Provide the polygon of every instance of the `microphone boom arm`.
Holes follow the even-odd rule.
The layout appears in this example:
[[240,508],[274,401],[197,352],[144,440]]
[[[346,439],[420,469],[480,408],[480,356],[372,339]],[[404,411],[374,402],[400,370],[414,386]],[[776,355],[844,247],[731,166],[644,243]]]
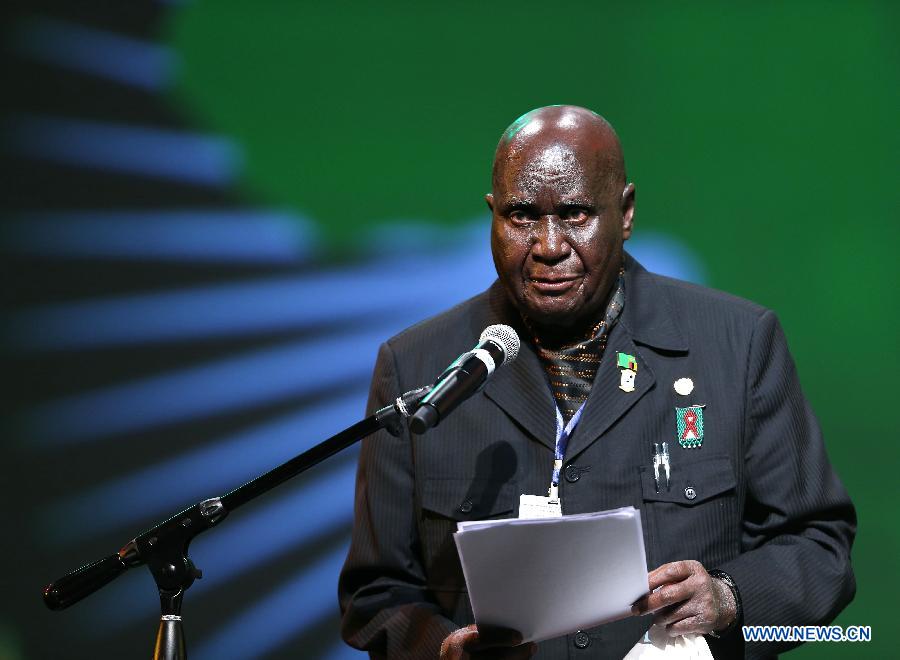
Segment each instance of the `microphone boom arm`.
[[183,593],[202,575],[188,556],[188,547],[195,536],[219,524],[230,512],[375,432],[384,429],[396,437],[401,433],[403,420],[411,414],[432,388],[428,386],[405,393],[389,405],[304,452],[222,496],[206,499],[178,513],[133,539],[116,553],[72,571],[43,589],[43,601],[52,610],[65,609],[98,590],[129,569],[146,563],[159,589],[162,613],[153,659],[173,659],[186,657],[180,616]]

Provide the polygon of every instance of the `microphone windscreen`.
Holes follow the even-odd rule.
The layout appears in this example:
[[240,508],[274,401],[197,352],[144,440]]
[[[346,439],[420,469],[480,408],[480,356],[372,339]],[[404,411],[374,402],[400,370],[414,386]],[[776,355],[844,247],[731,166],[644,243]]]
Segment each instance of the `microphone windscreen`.
[[487,327],[481,334],[479,339],[479,343],[490,340],[499,345],[503,350],[504,356],[502,364],[506,364],[516,359],[520,346],[520,340],[517,334],[513,328],[507,325],[501,324],[496,324]]

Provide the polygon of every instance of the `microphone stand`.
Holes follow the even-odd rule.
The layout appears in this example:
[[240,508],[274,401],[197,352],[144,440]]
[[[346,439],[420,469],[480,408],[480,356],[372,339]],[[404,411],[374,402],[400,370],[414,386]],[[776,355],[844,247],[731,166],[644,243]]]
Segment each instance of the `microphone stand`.
[[186,656],[181,610],[184,593],[202,574],[188,556],[188,546],[195,536],[219,524],[230,512],[378,430],[384,429],[398,437],[402,429],[402,421],[415,411],[421,399],[431,390],[429,386],[405,393],[389,405],[275,468],[242,485],[223,496],[206,499],[178,513],[132,540],[116,553],[71,572],[42,589],[44,602],[52,610],[64,609],[103,587],[130,568],[147,564],[159,590],[161,614],[153,655],[154,660],[184,660]]

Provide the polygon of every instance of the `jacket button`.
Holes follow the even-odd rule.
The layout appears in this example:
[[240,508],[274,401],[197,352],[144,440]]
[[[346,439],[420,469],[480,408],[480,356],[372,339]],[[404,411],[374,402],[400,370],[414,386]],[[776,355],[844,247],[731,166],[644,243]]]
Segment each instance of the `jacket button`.
[[574,465],[568,465],[565,470],[565,478],[568,482],[572,483],[576,482],[580,479],[581,473],[580,469]]
[[461,504],[459,508],[462,513],[467,513],[471,512],[473,508],[473,504],[471,500],[467,499]]
[[684,494],[687,500],[692,500],[697,497],[697,493],[693,487],[688,486],[684,490]]
[[582,631],[577,631],[574,637],[574,644],[577,648],[582,649],[587,648],[592,643],[588,634]]

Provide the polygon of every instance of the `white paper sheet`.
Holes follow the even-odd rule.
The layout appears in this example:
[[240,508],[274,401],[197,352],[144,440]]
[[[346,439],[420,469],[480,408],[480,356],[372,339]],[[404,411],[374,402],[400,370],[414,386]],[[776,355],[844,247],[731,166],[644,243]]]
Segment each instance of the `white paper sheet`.
[[648,592],[647,569],[639,511],[630,506],[616,510],[543,519],[512,519],[462,522],[454,535],[476,621],[480,625],[500,626],[518,631],[525,641],[540,641],[629,616],[631,604]]

